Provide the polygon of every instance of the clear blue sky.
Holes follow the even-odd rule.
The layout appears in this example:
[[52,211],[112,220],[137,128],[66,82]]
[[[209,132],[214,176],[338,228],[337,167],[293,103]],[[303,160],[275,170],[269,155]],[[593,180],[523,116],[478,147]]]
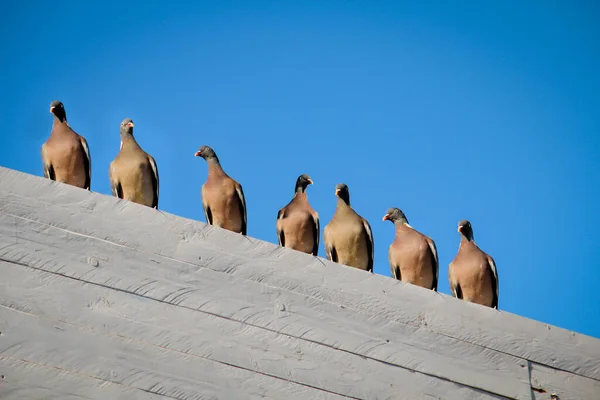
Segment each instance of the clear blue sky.
[[388,207],[402,207],[413,226],[436,240],[440,257],[440,291],[448,294],[447,267],[458,248],[457,220],[466,218],[472,221],[477,243],[495,258],[500,273],[500,309],[600,337],[599,243],[600,145],[600,6],[592,1],[426,1],[287,1],[253,2],[63,1],[27,1],[6,3],[0,21],[0,90],[1,165],[41,176],[40,147],[50,132],[52,117],[48,111],[51,100],[63,100],[71,126],[89,140],[93,163],[92,191],[109,194],[108,166],[119,150],[119,122],[126,117],[134,119],[137,141],[157,160],[161,181],[160,209],[204,222],[199,190],[206,177],[206,163],[193,154],[203,143],[214,147],[228,173],[243,184],[248,204],[248,235],[276,243],[275,220],[278,209],[290,201],[297,176],[307,172],[316,183],[308,189],[309,200],[320,214],[323,228],[335,210],[334,186],[341,181],[349,185],[353,207],[372,224],[375,242],[375,273],[389,276],[387,249],[395,234],[391,223],[380,221]]

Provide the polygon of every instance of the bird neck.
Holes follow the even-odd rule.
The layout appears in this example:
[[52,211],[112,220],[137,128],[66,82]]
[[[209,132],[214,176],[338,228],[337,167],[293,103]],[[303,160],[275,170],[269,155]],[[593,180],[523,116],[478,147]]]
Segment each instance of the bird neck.
[[393,222],[396,228],[396,231],[405,231],[413,228],[408,224],[408,222],[404,220],[398,220]]
[[206,159],[208,166],[208,171],[209,175],[221,175],[225,174],[224,170],[222,168],[219,160],[218,157],[214,156]]
[[296,191],[293,199],[296,201],[305,202],[307,202],[308,201],[307,196],[305,192]]
[[343,198],[339,196],[338,195],[337,202],[337,206],[338,208],[343,207],[350,207],[350,202],[349,198]]
[[125,131],[121,131],[120,134],[121,139],[124,140],[134,139],[133,132]]
[[304,185],[300,184],[296,184],[295,189],[295,194],[304,194],[306,189],[306,187]]
[[64,125],[68,125],[67,121],[66,114],[62,114],[58,115],[54,115],[53,124],[55,126]]
[[121,135],[121,148],[124,146],[134,146],[139,147],[139,146],[133,135],[133,133],[129,132],[121,132],[120,137]]
[[474,239],[473,237],[470,238],[466,236],[463,234],[461,234],[461,238],[460,247],[471,245],[471,244],[475,244]]

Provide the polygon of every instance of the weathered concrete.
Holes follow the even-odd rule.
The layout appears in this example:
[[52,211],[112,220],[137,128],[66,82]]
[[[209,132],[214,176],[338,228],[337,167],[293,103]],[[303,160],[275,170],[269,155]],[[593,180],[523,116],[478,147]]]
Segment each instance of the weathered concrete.
[[456,300],[448,296],[361,271],[153,209],[0,167],[0,375],[0,399],[121,399],[263,399],[483,399],[494,398],[539,399],[595,399],[600,398],[600,340],[507,313]]

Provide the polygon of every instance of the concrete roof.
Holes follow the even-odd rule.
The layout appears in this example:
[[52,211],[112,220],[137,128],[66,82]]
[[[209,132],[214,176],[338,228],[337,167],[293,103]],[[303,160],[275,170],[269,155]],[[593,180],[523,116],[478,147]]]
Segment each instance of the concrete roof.
[[122,200],[0,167],[0,399],[182,399],[460,399],[600,399],[600,340],[505,312],[469,303],[385,277],[350,268],[269,243]]

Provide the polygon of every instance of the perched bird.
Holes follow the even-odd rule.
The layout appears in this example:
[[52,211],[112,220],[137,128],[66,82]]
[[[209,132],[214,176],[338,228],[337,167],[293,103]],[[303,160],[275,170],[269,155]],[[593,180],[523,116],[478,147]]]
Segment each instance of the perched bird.
[[109,164],[109,177],[113,196],[157,209],[159,197],[159,176],[156,162],[153,157],[144,151],[139,145],[135,139],[133,133],[134,123],[129,117],[121,121],[120,130],[121,143],[119,152],[113,161]]
[[493,258],[484,252],[475,244],[472,227],[470,222],[466,220],[461,220],[458,224],[458,231],[461,236],[461,240],[457,254],[453,261],[449,264],[449,272],[448,270],[450,288],[453,296],[457,298],[498,309],[498,304],[499,284],[496,266]]
[[53,101],[50,106],[50,111],[54,116],[52,131],[49,138],[41,147],[41,155],[43,167],[43,171],[45,178],[79,187],[85,189],[90,190],[91,184],[91,160],[89,148],[86,139],[75,132],[68,124],[66,113],[63,103],[59,101]]
[[307,196],[305,192],[308,185],[314,183],[308,175],[304,174],[298,177],[295,186],[295,193],[293,199],[284,207],[280,209],[277,215],[276,228],[279,245],[317,256],[318,251],[320,230],[319,214],[310,206]]
[[350,198],[348,185],[341,183],[336,185],[337,207],[335,212],[329,224],[325,227],[323,232],[326,255],[329,260],[356,268],[372,272],[374,259],[374,243],[371,228],[368,222],[353,210],[350,204]]
[[203,146],[194,154],[205,159],[208,165],[208,177],[201,190],[202,201],[205,217],[208,224],[217,226],[228,230],[246,235],[247,231],[247,214],[245,197],[241,185],[225,173],[214,150],[208,146]]
[[436,245],[431,238],[419,232],[410,226],[405,214],[399,208],[389,208],[382,219],[383,221],[390,220],[395,226],[395,239],[389,247],[388,255],[392,277],[398,280],[437,291],[439,263]]

